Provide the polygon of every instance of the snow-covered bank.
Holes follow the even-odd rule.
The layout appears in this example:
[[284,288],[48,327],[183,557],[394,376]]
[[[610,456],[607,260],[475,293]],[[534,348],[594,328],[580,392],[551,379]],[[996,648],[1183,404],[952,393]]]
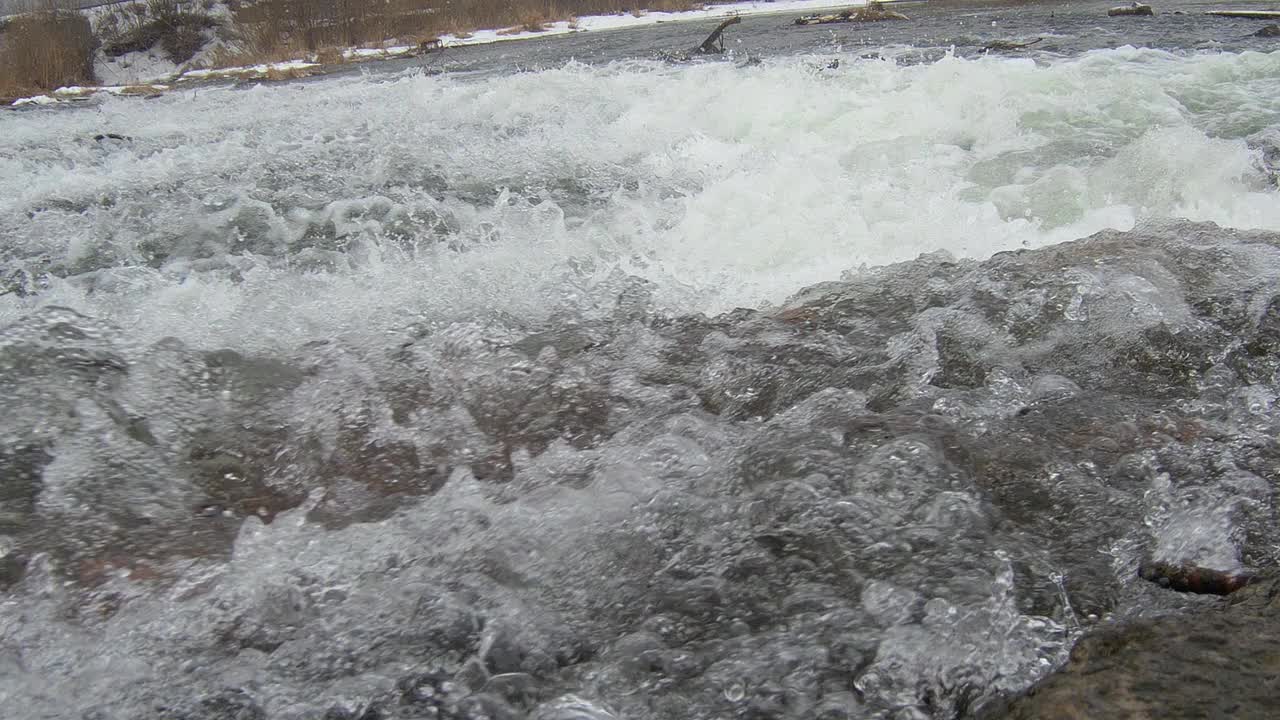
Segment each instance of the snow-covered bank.
[[[641,10],[632,14],[588,16],[550,23],[537,32],[514,28],[485,29],[462,35],[448,34],[439,37],[440,47],[445,48],[567,35],[575,33],[631,29],[665,23],[718,19],[734,15],[742,16],[812,11],[824,8],[862,6],[867,1],[835,2],[831,0],[781,0],[776,2],[742,2],[712,5],[701,9],[678,12],[650,12]],[[99,49],[94,70],[107,92],[109,87],[125,87],[217,78],[253,79],[258,78],[293,77],[309,73],[322,66],[315,55],[281,62],[229,67],[211,67],[218,52],[225,49],[225,43],[210,32],[209,43],[190,62],[179,65],[165,58],[158,48],[129,53],[118,57],[108,57]],[[344,63],[405,57],[419,52],[420,46],[393,41],[382,47],[349,47],[340,52]],[[85,95],[62,88],[51,94],[19,99],[13,105],[48,104],[71,96],[79,98]],[[224,3],[215,3],[209,12],[226,23],[233,18]],[[86,10],[97,27],[111,7]]]
[[[112,56],[108,55],[105,44],[95,52],[94,70],[97,80],[104,85],[130,85],[171,81],[189,69],[215,65],[217,56],[228,49],[228,35],[215,28],[206,28],[201,31],[205,44],[188,60],[179,64],[167,57],[159,44],[147,49]],[[119,28],[137,22],[138,11],[130,9],[139,3],[102,5],[82,11],[88,16],[96,34],[100,38],[122,32]],[[200,6],[200,13],[216,21],[221,29],[234,27],[234,14],[225,1],[216,0]]]
[[317,63],[300,60],[291,61],[272,63],[266,63],[250,66],[239,66],[210,69],[197,69],[184,72],[179,79],[201,79],[227,77],[270,77],[274,72],[287,75],[309,70],[321,66]]
[[776,2],[745,2],[711,5],[702,9],[677,12],[655,12],[641,11],[637,14],[580,17],[572,21],[561,21],[548,24],[544,30],[537,32],[526,31],[512,32],[501,29],[480,30],[463,36],[448,34],[440,37],[444,47],[450,47],[569,34],[577,32],[600,31],[634,28],[669,22],[682,22],[722,18],[733,15],[743,16],[806,11],[835,7],[854,7],[866,5],[866,0],[854,0],[850,2],[835,2],[831,0],[781,0]]
[[58,88],[51,93],[18,99],[12,104],[19,106],[31,104],[42,105],[52,104],[60,101],[83,100],[99,93],[117,96],[154,96],[169,89],[169,85],[159,84],[143,84],[141,85],[104,86],[70,86]]

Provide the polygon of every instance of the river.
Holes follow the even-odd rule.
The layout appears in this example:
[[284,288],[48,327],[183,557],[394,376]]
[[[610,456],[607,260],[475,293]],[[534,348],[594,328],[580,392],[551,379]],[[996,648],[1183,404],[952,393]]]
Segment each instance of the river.
[[[1148,557],[1227,570],[1275,568],[1280,552],[1273,496],[1280,471],[1280,53],[1255,22],[1203,17],[1204,3],[1162,3],[1155,18],[1106,18],[1107,3],[903,5],[910,22],[794,28],[788,16],[753,16],[727,31],[727,57],[674,61],[657,53],[695,47],[710,28],[698,23],[469,47],[281,84],[204,84],[150,99],[104,97],[86,105],[0,112],[0,704],[27,718],[135,719],[614,718],[964,718],[1049,674],[1088,628],[1205,602],[1139,581],[1135,568]],[[1023,51],[982,53],[990,41],[1044,39]]]

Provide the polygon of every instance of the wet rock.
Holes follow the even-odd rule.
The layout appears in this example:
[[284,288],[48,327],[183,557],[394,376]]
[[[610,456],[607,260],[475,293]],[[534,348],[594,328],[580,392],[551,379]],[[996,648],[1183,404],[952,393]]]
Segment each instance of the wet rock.
[[[464,322],[409,330],[373,351],[318,342],[272,365],[245,355],[200,353],[169,341],[141,350],[110,344],[127,368],[88,373],[15,364],[12,375],[62,392],[41,436],[16,412],[0,450],[6,506],[24,516],[16,549],[84,544],[98,604],[121,610],[95,624],[114,660],[142,655],[192,669],[155,686],[122,678],[93,702],[149,703],[159,698],[202,698],[251,674],[289,704],[281,719],[322,717],[412,720],[434,716],[466,718],[961,717],[993,696],[1022,689],[1064,658],[1073,629],[1103,616],[1217,601],[1163,590],[1116,570],[1128,551],[1164,558],[1227,554],[1254,568],[1274,564],[1273,482],[1280,465],[1275,423],[1276,283],[1280,244],[1275,235],[1175,222],[977,261],[933,255],[806,290],[782,311],[740,310],[718,316],[650,317],[640,296],[572,325]],[[60,620],[26,622],[52,592],[74,593],[48,572],[27,570],[2,611],[14,645],[45,653],[50,632],[81,632]],[[204,522],[235,536],[234,552],[146,569],[148,547],[172,548]],[[106,507],[114,519],[153,496],[154,477],[179,501],[181,523],[159,512],[114,534],[83,519]],[[170,572],[174,588],[150,606],[137,583]],[[15,380],[1,399],[46,409]],[[571,689],[592,693],[588,699],[552,698]],[[130,432],[131,418],[145,418],[149,433]],[[157,646],[156,630],[185,639]],[[393,683],[412,667],[436,668]],[[486,460],[505,468],[474,472]],[[57,683],[81,682],[54,670]]]
[[1227,364],[1246,382],[1257,384],[1276,383],[1280,378],[1280,295],[1276,295],[1264,306],[1255,326],[1242,328],[1242,342],[1230,351],[1226,359]]
[[404,677],[396,683],[403,704],[412,706],[440,718],[462,718],[460,707],[462,701],[469,693],[446,674],[437,672],[427,672]]
[[617,717],[606,708],[590,701],[573,695],[566,695],[544,704],[535,709],[530,720],[613,720]]
[[487,626],[479,652],[487,670],[495,677],[501,675],[527,674],[537,677],[549,677],[560,667],[575,663],[591,652],[574,636],[573,629],[556,624],[549,615],[530,615],[523,628],[507,620],[494,621]]
[[1101,720],[1144,717],[1178,719],[1229,717],[1247,720],[1273,718],[1280,681],[1280,579],[1272,577],[1235,593],[1225,605],[1194,612],[1124,623],[1088,635],[1073,648],[1068,665],[1006,708],[990,711],[987,720]]
[[466,688],[472,691],[479,691],[485,686],[491,676],[481,660],[477,658],[470,658],[459,670],[455,676],[455,681],[460,683]]
[[987,44],[983,49],[988,52],[1007,52],[1025,49],[1042,41],[1044,38],[1037,38],[1033,40],[1024,42],[1008,40],[997,40]]
[[232,689],[201,698],[188,709],[177,711],[176,716],[182,720],[266,720],[267,715],[264,709],[244,690]]
[[507,703],[517,707],[530,707],[538,700],[541,693],[538,683],[530,674],[517,672],[499,674],[491,676],[482,691],[503,699]]
[[1135,2],[1130,5],[1115,7],[1108,10],[1108,16],[1153,16],[1154,12],[1151,6]]
[[1160,562],[1151,562],[1142,565],[1139,569],[1139,577],[1148,581],[1173,590],[1198,594],[1227,595],[1235,592],[1256,581],[1257,576],[1247,573],[1233,573],[1203,568],[1187,564],[1178,565]]

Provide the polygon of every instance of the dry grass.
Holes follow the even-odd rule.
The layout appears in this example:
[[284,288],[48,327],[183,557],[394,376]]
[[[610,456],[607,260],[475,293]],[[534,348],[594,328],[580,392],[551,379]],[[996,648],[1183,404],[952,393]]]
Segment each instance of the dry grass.
[[521,19],[520,27],[527,32],[542,32],[546,30],[546,26],[550,21],[540,14],[530,14]]
[[308,69],[304,68],[287,68],[269,67],[264,76],[268,80],[277,81],[307,77],[310,73]]
[[501,36],[506,36],[515,35],[527,32],[535,33],[544,32],[549,21],[539,15],[531,15],[522,19],[518,25],[500,30],[496,33]]
[[166,87],[162,85],[145,84],[143,85],[136,85],[126,86],[121,89],[119,94],[130,96],[151,96],[163,91]]
[[87,19],[78,13],[43,11],[13,18],[6,23],[0,36],[0,95],[16,96],[55,89],[62,86],[94,83],[93,66],[93,54],[96,42]]
[[431,4],[422,1],[392,0],[386,3],[371,3],[366,0],[261,0],[251,5],[245,3],[235,13],[236,23],[242,30],[242,45],[249,55],[266,57],[277,54],[283,49],[294,54],[313,53],[328,47],[353,47],[377,45],[394,38],[406,41],[424,39],[436,36],[431,27],[437,24]]
[[320,49],[316,54],[315,62],[326,65],[340,64],[345,62],[346,58],[341,49],[334,47]]
[[[232,48],[216,50],[206,64],[212,67],[235,67],[310,57],[327,64],[345,61],[340,49],[351,47],[380,47],[393,40],[398,44],[430,49],[437,37],[447,34],[466,39],[476,29],[507,28],[502,33],[541,32],[553,21],[568,20],[573,28],[580,16],[662,11],[677,11],[703,7],[706,3],[695,0],[377,0],[224,0],[235,16]],[[81,13],[46,11],[17,16],[0,29],[0,96],[16,96],[67,85],[93,83],[93,51],[99,46],[110,56],[159,46],[177,65],[188,61],[204,46],[208,31],[219,23],[209,15],[215,0],[147,0],[118,6],[100,16],[96,28],[101,41],[95,39],[87,19]],[[59,0],[38,0],[53,8]]]
[[707,3],[693,0],[389,0],[374,3],[367,0],[244,0],[235,11],[236,25],[241,28],[241,52],[234,57],[238,64],[265,62],[317,53],[329,47],[374,47],[393,41],[410,46],[450,33],[460,38],[469,37],[473,30],[485,28],[503,28],[502,35],[543,31],[549,23],[560,20],[576,21],[578,16],[632,13],[638,5],[653,11],[677,11],[703,7]]

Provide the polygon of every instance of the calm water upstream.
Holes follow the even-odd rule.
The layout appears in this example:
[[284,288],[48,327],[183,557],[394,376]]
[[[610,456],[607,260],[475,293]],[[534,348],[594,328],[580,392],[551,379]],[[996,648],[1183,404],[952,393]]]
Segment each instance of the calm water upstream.
[[[1136,580],[1136,563],[1151,557],[1229,570],[1274,568],[1280,560],[1274,496],[1280,471],[1280,44],[1250,35],[1266,23],[1203,17],[1204,2],[1162,2],[1155,18],[1106,18],[1108,3],[904,4],[911,23],[790,27],[791,16],[752,17],[727,32],[727,57],[668,63],[656,53],[696,46],[710,28],[701,22],[466,48],[279,85],[207,85],[158,98],[0,112],[0,706],[5,717],[99,720],[957,718],[1045,676],[1089,626],[1201,602]],[[1039,38],[1024,52],[983,53],[988,42]]]

